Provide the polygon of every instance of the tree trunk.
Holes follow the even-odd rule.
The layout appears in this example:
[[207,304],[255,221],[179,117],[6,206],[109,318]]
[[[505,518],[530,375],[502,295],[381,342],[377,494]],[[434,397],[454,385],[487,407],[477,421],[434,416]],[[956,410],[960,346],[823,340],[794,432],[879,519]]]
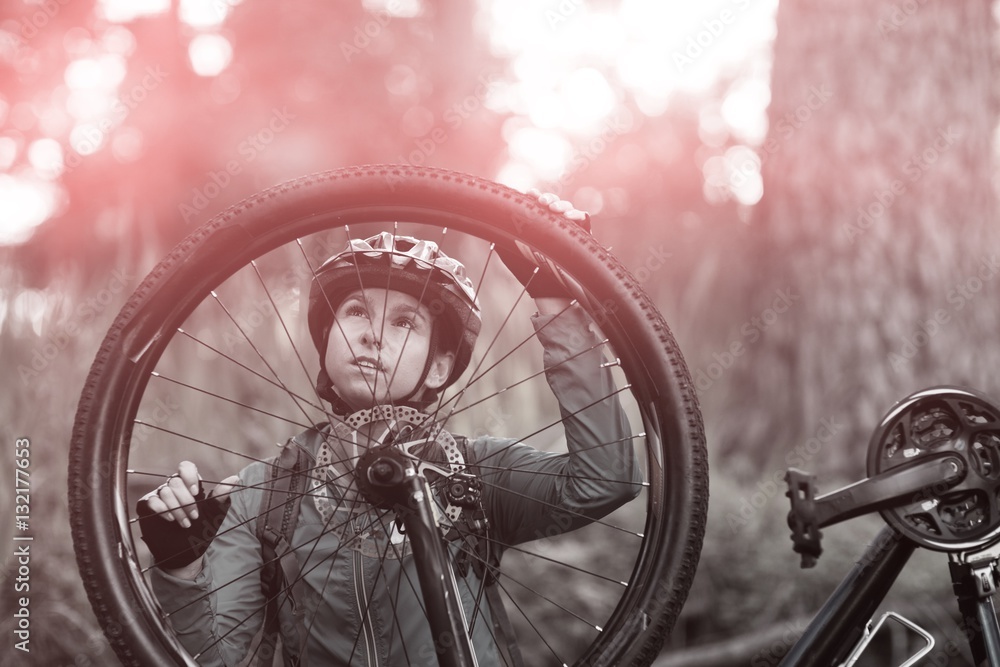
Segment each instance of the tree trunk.
[[734,373],[723,414],[730,418],[718,438],[723,452],[750,452],[754,462],[789,463],[857,476],[863,473],[864,445],[876,423],[895,401],[918,389],[935,384],[966,384],[1000,397],[1000,347],[996,346],[1000,273],[992,161],[995,114],[991,4],[984,1],[871,3],[861,0],[833,3],[804,0],[782,2],[778,10],[768,137],[760,150],[764,195],[751,224],[756,227],[745,288],[759,338]]

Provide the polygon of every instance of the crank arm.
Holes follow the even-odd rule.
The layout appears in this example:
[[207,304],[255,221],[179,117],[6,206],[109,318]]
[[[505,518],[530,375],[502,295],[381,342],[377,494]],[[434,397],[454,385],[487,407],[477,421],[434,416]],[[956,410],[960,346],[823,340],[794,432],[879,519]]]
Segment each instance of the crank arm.
[[953,486],[965,478],[965,464],[959,457],[949,455],[888,471],[816,498],[815,476],[797,469],[789,469],[785,477],[789,487],[787,495],[791,498],[791,510],[788,515],[788,524],[792,531],[794,550],[802,556],[802,568],[812,567],[822,552],[820,528],[831,525],[865,514],[914,502],[920,499],[918,494],[937,485]]
[[914,496],[924,490],[939,484],[950,486],[961,481],[965,475],[965,465],[959,457],[947,456],[934,460],[927,461],[903,468],[891,470],[816,498],[816,522],[819,527],[829,526],[864,514],[914,502]]

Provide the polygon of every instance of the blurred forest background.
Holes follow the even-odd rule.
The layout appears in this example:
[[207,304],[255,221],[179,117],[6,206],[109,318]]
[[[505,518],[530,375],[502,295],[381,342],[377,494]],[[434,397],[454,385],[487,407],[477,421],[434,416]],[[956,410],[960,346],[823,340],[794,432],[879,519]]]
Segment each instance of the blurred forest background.
[[[65,508],[66,452],[76,401],[100,340],[121,304],[163,254],[212,214],[265,187],[311,172],[357,164],[393,162],[445,167],[557,193],[594,214],[594,231],[640,279],[676,333],[698,387],[709,439],[712,487],[708,533],[694,590],[661,661],[662,665],[774,665],[880,526],[874,517],[826,530],[826,552],[815,570],[800,571],[788,540],[780,472],[790,465],[819,472],[821,491],[863,477],[867,437],[893,402],[924,386],[961,383],[1000,397],[999,231],[996,218],[997,24],[992,2],[733,0],[699,3],[646,0],[350,0],[272,3],[230,0],[104,0],[7,2],[0,7],[0,363],[6,383],[0,399],[4,470],[11,473],[15,437],[31,437],[35,554],[32,600],[39,665],[114,665],[83,594],[73,559]],[[893,607],[924,623],[938,638],[934,664],[970,664],[967,654],[944,649],[961,639],[944,556],[920,553],[892,593]],[[2,557],[0,664],[24,664],[9,650],[12,558]],[[8,493],[0,503],[0,538],[12,545],[13,507]]]

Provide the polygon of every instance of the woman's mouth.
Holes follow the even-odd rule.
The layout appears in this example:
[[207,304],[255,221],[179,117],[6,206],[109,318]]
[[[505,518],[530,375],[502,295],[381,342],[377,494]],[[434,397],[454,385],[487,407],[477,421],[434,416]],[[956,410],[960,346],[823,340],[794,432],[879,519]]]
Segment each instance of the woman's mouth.
[[368,357],[359,357],[361,358],[356,358],[354,364],[363,370],[367,370],[375,372],[384,372],[384,369],[379,361]]

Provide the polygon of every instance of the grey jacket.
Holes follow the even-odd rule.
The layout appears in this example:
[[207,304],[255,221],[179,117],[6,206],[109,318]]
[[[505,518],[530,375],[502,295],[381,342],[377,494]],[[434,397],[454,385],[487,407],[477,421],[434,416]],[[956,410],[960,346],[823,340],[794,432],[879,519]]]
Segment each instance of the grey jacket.
[[[486,436],[468,439],[472,461],[482,465],[483,503],[492,534],[500,544],[513,545],[573,530],[611,512],[637,495],[641,478],[630,436],[629,425],[617,398],[610,370],[601,367],[605,357],[582,309],[574,307],[557,317],[536,315],[532,321],[543,347],[547,381],[559,402],[569,454],[546,453],[513,440]],[[344,530],[330,531],[310,497],[303,499],[292,542],[305,580],[305,600],[295,600],[303,607],[310,666],[437,665],[435,645],[422,607],[416,570],[402,540],[387,520],[373,526],[363,515],[337,514],[334,522],[370,537],[367,548],[344,548]],[[264,597],[260,583],[261,546],[254,532],[267,466],[255,462],[240,472],[241,490],[234,492],[226,519],[205,557],[203,570],[194,581],[181,580],[153,568],[152,588],[184,647],[204,666],[237,665],[244,660],[263,622]],[[468,619],[476,618],[472,635],[480,666],[501,664],[492,635],[489,608],[478,577],[472,569],[458,583]],[[313,456],[324,435],[310,430],[296,439]],[[296,636],[286,631],[294,621],[290,611],[282,607],[282,637]],[[372,546],[390,558],[371,557]]]

